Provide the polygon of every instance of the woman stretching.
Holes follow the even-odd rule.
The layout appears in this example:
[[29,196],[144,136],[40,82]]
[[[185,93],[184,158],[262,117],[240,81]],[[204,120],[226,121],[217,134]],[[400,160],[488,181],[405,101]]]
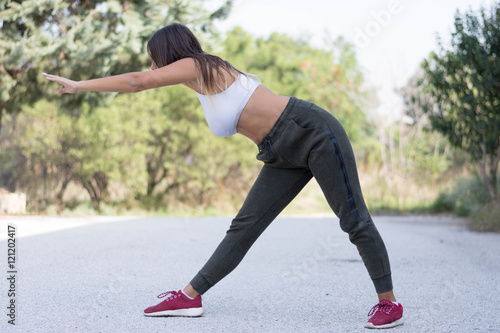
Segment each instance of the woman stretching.
[[49,80],[57,82],[63,86],[57,93],[74,93],[80,91],[123,92],[137,92],[169,85],[183,84],[195,91],[202,105],[207,122],[212,132],[218,136],[230,136],[238,132],[259,145],[257,159],[263,162],[263,167],[241,208],[222,241],[208,261],[184,289],[160,294],[159,298],[169,296],[160,303],[145,310],[145,316],[201,316],[203,312],[201,296],[236,267],[259,236],[311,179],[315,177],[332,209],[339,218],[341,229],[347,233],[351,242],[356,246],[373,282],[379,301],[370,312],[371,317],[365,327],[372,328],[388,328],[403,324],[403,309],[394,297],[389,260],[386,249],[365,205],[358,178],[354,155],[348,138],[341,124],[328,112],[310,102],[291,97],[277,95],[261,84],[253,76],[240,71],[219,57],[205,53],[193,33],[185,26],[175,23],[157,31],[148,42],[148,53],[152,61],[151,71],[137,72],[78,82],[54,75],[42,74]]

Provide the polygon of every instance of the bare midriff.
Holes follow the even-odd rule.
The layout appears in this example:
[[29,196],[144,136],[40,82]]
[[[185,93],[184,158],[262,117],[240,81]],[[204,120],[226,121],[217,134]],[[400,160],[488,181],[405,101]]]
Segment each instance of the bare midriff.
[[252,140],[254,143],[259,144],[269,133],[288,103],[290,97],[277,95],[265,86],[259,85],[244,108],[238,121],[237,128],[238,133],[242,134]]

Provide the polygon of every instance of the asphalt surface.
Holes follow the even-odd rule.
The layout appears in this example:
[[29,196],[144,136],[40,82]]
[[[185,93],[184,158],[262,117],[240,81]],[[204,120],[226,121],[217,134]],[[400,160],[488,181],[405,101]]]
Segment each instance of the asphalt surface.
[[[236,270],[204,295],[205,316],[198,318],[152,318],[143,316],[143,309],[160,301],[155,296],[165,291],[182,289],[205,262],[223,237],[231,217],[180,218],[67,218],[12,217],[1,217],[0,266],[5,277],[0,285],[0,332],[325,332],[373,332],[364,328],[368,310],[378,302],[373,286],[355,248],[340,229],[336,217],[279,217],[259,239]],[[396,332],[500,332],[500,234],[469,232],[461,220],[431,217],[374,217],[375,221],[386,243],[391,260],[396,297],[404,306],[405,325],[389,330]],[[15,274],[8,273],[8,224],[16,225]],[[10,304],[13,299],[15,306],[15,325],[9,324]],[[13,289],[16,296],[8,296]]]

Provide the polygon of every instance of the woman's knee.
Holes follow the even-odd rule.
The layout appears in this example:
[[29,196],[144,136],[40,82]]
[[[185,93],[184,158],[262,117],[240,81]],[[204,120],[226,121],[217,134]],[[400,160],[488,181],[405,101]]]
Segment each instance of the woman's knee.
[[374,226],[373,222],[370,216],[358,216],[357,218],[345,219],[340,218],[340,226],[343,231],[349,234],[349,235],[358,233],[366,229],[368,229]]

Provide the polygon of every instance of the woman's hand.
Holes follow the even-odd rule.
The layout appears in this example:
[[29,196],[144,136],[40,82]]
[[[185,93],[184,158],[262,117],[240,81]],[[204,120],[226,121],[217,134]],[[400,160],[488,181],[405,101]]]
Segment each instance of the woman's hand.
[[52,81],[56,82],[64,86],[65,87],[60,89],[55,93],[59,94],[70,93],[74,93],[78,91],[78,82],[62,77],[45,73],[42,73],[43,76],[49,80]]

